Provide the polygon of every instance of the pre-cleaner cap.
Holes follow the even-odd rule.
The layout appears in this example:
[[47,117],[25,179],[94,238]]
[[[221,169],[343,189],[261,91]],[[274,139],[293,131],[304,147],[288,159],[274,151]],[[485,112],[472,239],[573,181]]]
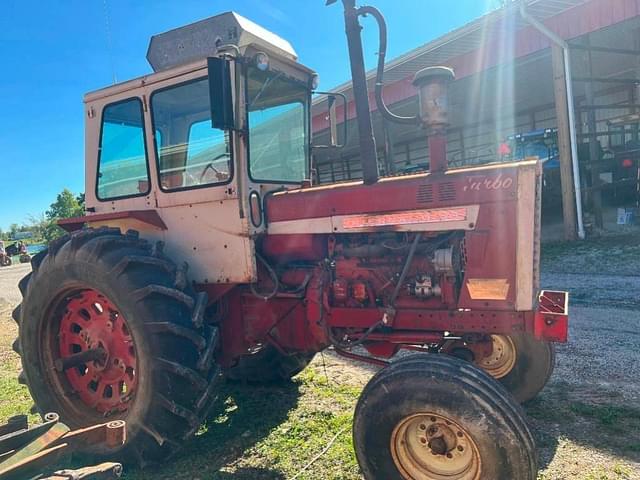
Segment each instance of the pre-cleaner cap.
[[234,45],[241,49],[249,45],[256,45],[259,49],[264,49],[294,61],[297,60],[297,55],[290,43],[282,38],[234,12],[227,12],[200,21],[159,34],[151,37],[147,53],[147,59],[155,72],[166,70],[176,66],[182,65],[204,59],[217,53],[219,47],[230,44]]

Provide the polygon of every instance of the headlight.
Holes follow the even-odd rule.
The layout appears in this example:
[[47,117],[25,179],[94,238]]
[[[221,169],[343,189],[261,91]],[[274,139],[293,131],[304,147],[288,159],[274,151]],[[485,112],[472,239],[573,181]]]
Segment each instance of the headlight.
[[263,52],[258,52],[255,56],[255,60],[256,66],[259,70],[263,71],[267,71],[269,67],[269,58],[267,54]]
[[318,88],[319,84],[319,75],[316,73],[315,72],[312,76],[311,83],[311,88],[312,90],[316,90]]

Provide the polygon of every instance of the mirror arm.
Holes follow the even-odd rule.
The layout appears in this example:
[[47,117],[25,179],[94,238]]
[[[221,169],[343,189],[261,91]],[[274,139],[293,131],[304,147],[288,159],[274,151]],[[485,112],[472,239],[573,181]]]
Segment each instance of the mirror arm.
[[[347,124],[348,116],[347,108],[348,104],[346,95],[338,92],[329,92],[313,91],[312,94],[325,95],[329,96],[327,100],[329,104],[330,141],[329,145],[312,145],[312,149],[326,149],[333,148],[337,149],[342,148],[347,144],[348,132]],[[335,98],[337,96],[341,97],[343,101],[343,142],[340,144],[337,143],[337,134],[335,118],[335,111],[336,105],[331,103]]]

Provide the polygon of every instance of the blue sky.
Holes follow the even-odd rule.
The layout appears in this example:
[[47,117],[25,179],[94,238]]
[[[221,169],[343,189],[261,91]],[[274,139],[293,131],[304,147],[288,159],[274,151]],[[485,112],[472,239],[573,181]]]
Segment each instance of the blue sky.
[[[151,72],[145,57],[149,36],[228,10],[233,10],[289,40],[297,51],[300,61],[319,72],[321,80],[320,89],[326,90],[349,79],[349,71],[341,4],[325,7],[324,0],[153,0],[39,0],[3,0],[0,18],[0,166],[4,174],[0,189],[0,228],[7,229],[11,223],[23,223],[31,215],[38,215],[45,211],[58,193],[66,187],[77,193],[84,190],[83,94],[87,92],[113,83],[114,72],[119,82]],[[497,0],[367,0],[385,13],[389,27],[388,60],[466,23],[499,5]],[[376,62],[377,32],[372,20],[365,20],[365,55],[369,68]]]

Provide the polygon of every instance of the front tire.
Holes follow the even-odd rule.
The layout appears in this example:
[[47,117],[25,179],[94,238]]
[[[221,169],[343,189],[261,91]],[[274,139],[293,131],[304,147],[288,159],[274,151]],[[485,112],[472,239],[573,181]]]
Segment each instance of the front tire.
[[356,457],[367,480],[413,479],[428,480],[474,480],[481,479],[504,480],[511,479],[534,480],[537,475],[535,446],[521,408],[496,381],[474,366],[452,357],[429,354],[417,356],[410,356],[393,363],[376,374],[365,388],[356,407],[353,430]]
[[[122,456],[126,459],[145,463],[167,458],[197,430],[216,397],[219,368],[213,358],[218,340],[218,328],[202,324],[206,295],[193,292],[171,261],[132,231],[123,236],[117,228],[85,229],[54,241],[47,250],[32,257],[32,271],[18,283],[24,300],[12,314],[19,325],[19,337],[13,348],[21,355],[23,371],[19,379],[28,386],[39,412],[59,412],[61,420],[73,428],[104,422],[106,418],[127,420],[127,442],[121,450],[91,451],[99,455]],[[61,367],[70,358],[99,347],[104,355],[68,368]]]
[[501,383],[514,397],[520,403],[525,403],[531,400],[543,389],[553,373],[555,362],[555,347],[553,343],[539,340],[528,334],[518,334],[514,335],[489,335],[492,346],[492,354],[479,359],[473,359],[473,353],[462,342],[456,341],[445,345],[442,352],[472,362]]
[[519,403],[525,403],[533,399],[545,386],[552,374],[555,364],[555,348],[553,343],[535,339],[532,335],[523,334],[508,336],[492,335],[494,355],[475,363],[481,368],[498,380],[514,397]]

